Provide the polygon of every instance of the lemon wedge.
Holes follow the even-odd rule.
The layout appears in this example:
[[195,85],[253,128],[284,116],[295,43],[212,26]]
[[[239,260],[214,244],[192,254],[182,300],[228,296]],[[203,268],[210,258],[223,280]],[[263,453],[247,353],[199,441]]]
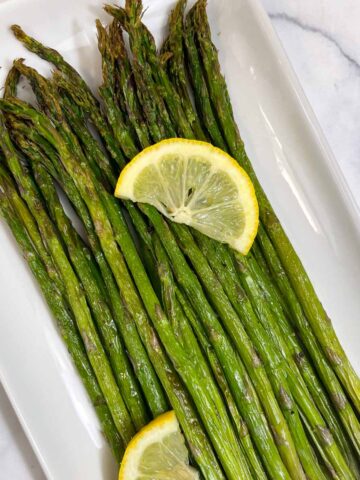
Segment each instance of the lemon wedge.
[[248,175],[230,155],[208,143],[177,138],[165,140],[145,149],[131,160],[121,173],[116,186],[115,195],[121,198],[152,205],[172,221],[185,224],[218,241],[229,244],[233,248],[245,255],[250,250],[258,229],[258,205],[253,185]]
[[189,466],[188,452],[175,413],[171,411],[160,416],[151,422],[137,433],[129,444],[125,452],[121,465],[119,475],[119,480],[186,480],[199,480],[199,475],[194,469]]

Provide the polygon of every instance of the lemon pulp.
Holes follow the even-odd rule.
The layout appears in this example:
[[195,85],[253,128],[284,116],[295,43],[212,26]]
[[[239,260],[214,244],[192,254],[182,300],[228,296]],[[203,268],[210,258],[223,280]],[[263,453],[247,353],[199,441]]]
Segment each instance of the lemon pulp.
[[198,480],[199,476],[195,469],[189,466],[189,460],[187,448],[177,420],[174,412],[170,411],[160,416],[151,422],[146,426],[132,439],[127,448],[120,469],[119,476],[119,480]]
[[151,204],[164,215],[173,221],[191,226],[207,236],[225,243],[244,254],[249,251],[256,235],[258,226],[258,206],[253,185],[245,171],[225,152],[205,142],[181,139],[169,139],[147,148],[135,157],[124,169],[119,178],[115,192],[116,196],[138,202]]

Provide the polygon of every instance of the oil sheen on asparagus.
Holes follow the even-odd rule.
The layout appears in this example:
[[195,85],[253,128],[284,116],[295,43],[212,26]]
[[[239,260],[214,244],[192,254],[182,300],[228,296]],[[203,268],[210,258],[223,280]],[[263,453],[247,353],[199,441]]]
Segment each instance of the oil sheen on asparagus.
[[[105,5],[110,24],[96,23],[102,83],[95,92],[61,54],[13,25],[11,30],[24,47],[51,64],[53,73],[46,79],[23,60],[15,60],[7,76],[3,97],[0,101],[0,211],[41,290],[98,417],[99,423],[119,465],[129,442],[142,427],[161,414],[174,409],[194,466],[204,480],[272,479],[277,480],[360,479],[360,382],[304,269],[257,178],[236,125],[229,94],[212,38],[206,11],[206,0],[199,0],[187,10],[186,0],[176,2],[168,20],[168,33],[162,45],[157,45],[147,26],[141,0],[126,0],[123,6]],[[172,223],[152,206],[117,200],[113,194],[119,173],[141,150],[165,139],[177,137],[208,142],[230,154],[252,179],[259,205],[260,223],[255,243],[246,256],[184,225]],[[21,100],[18,85],[21,78],[25,76],[36,100],[32,105]],[[71,209],[63,206],[65,196]]]

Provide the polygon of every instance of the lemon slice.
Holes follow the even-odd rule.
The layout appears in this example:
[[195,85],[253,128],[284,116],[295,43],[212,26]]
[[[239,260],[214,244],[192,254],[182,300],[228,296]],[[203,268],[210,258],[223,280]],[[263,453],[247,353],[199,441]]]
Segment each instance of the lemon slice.
[[223,151],[205,142],[181,139],[169,139],[147,148],[137,155],[123,170],[118,180],[115,192],[116,197],[151,204],[172,221],[189,225],[206,235],[221,242],[228,243],[232,248],[244,254],[248,253],[256,235],[258,227],[258,206],[253,185],[249,177],[233,158]]
[[175,413],[171,411],[160,416],[151,422],[141,430],[137,434],[131,441],[127,448],[122,461],[119,474],[119,480],[197,480],[200,478],[198,473],[194,469],[189,466],[188,452]]

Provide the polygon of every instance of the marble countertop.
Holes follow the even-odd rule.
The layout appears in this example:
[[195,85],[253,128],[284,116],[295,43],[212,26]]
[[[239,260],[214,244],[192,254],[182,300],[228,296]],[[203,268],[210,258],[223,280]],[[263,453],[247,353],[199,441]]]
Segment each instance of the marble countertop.
[[[261,0],[268,13],[321,125],[355,199],[360,207],[360,117],[359,113],[360,97],[360,34],[358,27],[360,20],[360,4],[358,0],[319,0],[315,3],[311,0]],[[45,477],[4,391],[0,385],[0,480],[43,480]]]

